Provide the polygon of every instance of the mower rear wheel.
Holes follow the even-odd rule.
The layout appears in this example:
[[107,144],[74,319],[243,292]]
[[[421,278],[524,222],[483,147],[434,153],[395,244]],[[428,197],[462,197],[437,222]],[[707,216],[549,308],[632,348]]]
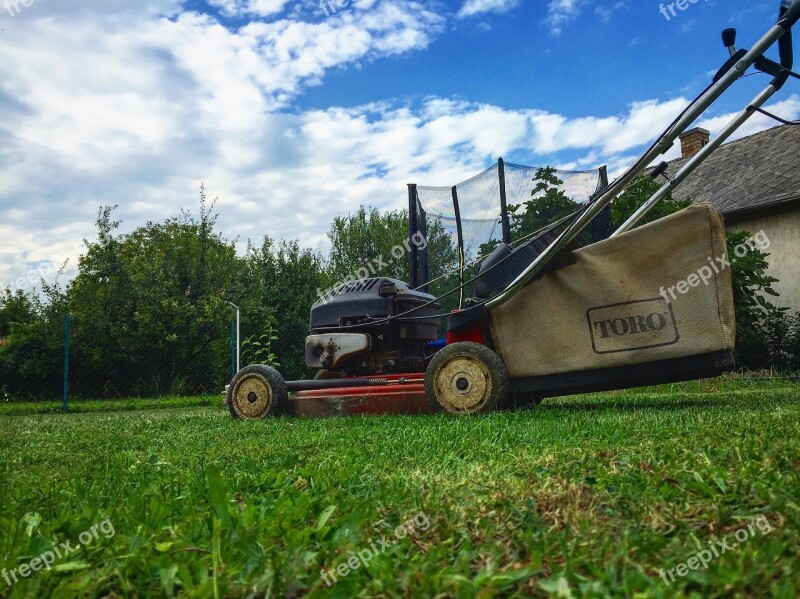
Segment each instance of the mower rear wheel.
[[227,398],[227,404],[230,412],[234,418],[251,419],[259,419],[284,413],[288,405],[288,391],[282,375],[272,367],[264,365],[253,365],[240,370],[234,377],[228,389]]
[[488,412],[502,408],[506,401],[508,390],[508,375],[504,363],[498,355],[486,346],[472,342],[458,342],[447,346],[434,355],[426,371],[425,382],[426,396],[431,410],[435,412],[445,412],[453,414],[476,414]]

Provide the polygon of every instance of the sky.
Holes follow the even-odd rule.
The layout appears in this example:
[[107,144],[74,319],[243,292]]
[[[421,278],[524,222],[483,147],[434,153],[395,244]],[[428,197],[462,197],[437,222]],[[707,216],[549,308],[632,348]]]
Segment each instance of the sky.
[[[243,250],[248,239],[299,239],[302,246],[326,252],[328,227],[335,216],[351,213],[363,204],[386,210],[407,207],[407,183],[452,186],[503,158],[520,164],[589,170],[607,164],[612,175],[634,160],[706,84],[728,56],[719,39],[722,28],[737,27],[740,47],[749,47],[776,20],[778,1],[686,0],[683,10],[655,0],[460,0],[456,2],[392,0],[81,0],[0,0],[0,285],[29,290],[41,274],[51,283],[56,269],[66,262],[62,284],[74,275],[84,239],[91,239],[99,206],[116,204],[123,231],[199,209],[200,184],[216,202],[219,229]],[[765,74],[743,79],[697,123],[715,132],[769,81]],[[800,87],[791,81],[771,103],[772,110],[785,118],[800,118]],[[737,136],[746,135],[775,125],[758,114]],[[679,155],[675,146],[666,158]]]

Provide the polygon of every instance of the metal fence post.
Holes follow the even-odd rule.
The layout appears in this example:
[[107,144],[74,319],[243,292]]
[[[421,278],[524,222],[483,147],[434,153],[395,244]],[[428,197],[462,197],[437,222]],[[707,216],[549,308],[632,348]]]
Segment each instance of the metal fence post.
[[236,344],[236,321],[232,319],[231,324],[231,367],[232,377],[236,375],[237,370],[236,365],[237,358],[236,351],[237,351]]
[[68,312],[65,319],[65,342],[64,365],[63,393],[62,406],[63,411],[68,411],[69,383],[69,361],[70,339],[71,316]]
[[[613,229],[612,222],[612,208],[610,203],[595,218],[591,224],[592,243],[607,239],[611,234]],[[607,167],[605,165],[599,168],[599,185],[596,193],[600,193],[601,191],[609,186]]]
[[[418,266],[418,248],[414,242],[415,236],[419,229],[418,224],[417,203],[418,201],[416,184],[408,184],[409,212],[408,210],[409,233],[408,237],[409,243],[409,284],[412,289],[416,289],[420,284]],[[421,282],[427,284],[427,280]]]
[[498,160],[499,193],[500,195],[501,221],[502,237],[503,242],[507,244],[511,244],[511,235],[510,222],[508,214],[505,175],[505,164],[503,159],[501,156]]

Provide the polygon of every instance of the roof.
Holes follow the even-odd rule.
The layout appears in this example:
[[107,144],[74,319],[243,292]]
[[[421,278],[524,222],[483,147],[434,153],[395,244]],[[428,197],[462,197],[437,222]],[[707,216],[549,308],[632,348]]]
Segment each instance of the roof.
[[[783,125],[748,136],[721,146],[681,184],[675,190],[672,195],[677,199],[689,197],[695,202],[712,202],[726,216],[752,211],[761,210],[800,200],[800,126]],[[682,158],[669,163],[668,175],[672,176],[690,159]]]

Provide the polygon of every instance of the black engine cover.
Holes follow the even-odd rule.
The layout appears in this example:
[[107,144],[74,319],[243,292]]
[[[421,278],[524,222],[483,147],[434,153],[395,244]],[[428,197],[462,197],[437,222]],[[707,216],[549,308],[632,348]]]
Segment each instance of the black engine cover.
[[[439,302],[434,302],[409,314],[414,320],[392,320],[378,324],[371,324],[372,319],[396,316],[435,300],[435,296],[410,289],[406,283],[396,279],[376,277],[354,281],[340,285],[329,292],[311,307],[310,326],[312,333],[349,332],[370,334],[372,341],[372,350],[349,359],[343,366],[343,370],[349,374],[381,374],[425,371],[425,343],[437,339],[439,319],[434,317],[441,309]],[[418,318],[432,315],[430,319]]]

